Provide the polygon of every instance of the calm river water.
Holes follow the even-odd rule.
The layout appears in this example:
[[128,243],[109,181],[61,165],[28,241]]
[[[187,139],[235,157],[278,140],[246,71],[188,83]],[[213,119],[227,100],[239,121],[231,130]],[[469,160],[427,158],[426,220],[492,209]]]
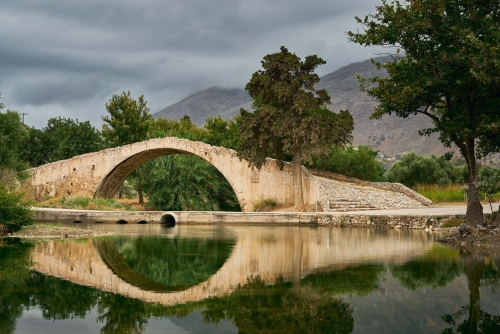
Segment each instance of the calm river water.
[[433,241],[434,236],[421,231],[378,229],[346,229],[322,227],[204,226],[177,226],[169,229],[158,225],[94,225],[89,228],[121,232],[119,236],[71,240],[66,239],[36,242],[14,239],[0,240],[0,333],[310,333],[500,333],[500,255],[473,255],[442,246]]

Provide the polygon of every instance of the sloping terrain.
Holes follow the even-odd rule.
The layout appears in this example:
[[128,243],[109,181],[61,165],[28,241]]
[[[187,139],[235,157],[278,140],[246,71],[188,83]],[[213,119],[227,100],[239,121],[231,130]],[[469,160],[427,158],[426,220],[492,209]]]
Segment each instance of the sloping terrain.
[[[394,116],[385,116],[377,121],[369,118],[376,103],[359,89],[359,83],[355,76],[357,72],[363,77],[371,77],[386,74],[378,70],[368,61],[354,63],[322,77],[317,87],[328,91],[331,97],[330,110],[335,111],[343,109],[349,110],[353,116],[355,123],[353,134],[354,138],[353,144],[371,146],[385,156],[390,157],[413,151],[419,154],[429,155],[433,154],[440,155],[447,151],[438,140],[436,135],[429,137],[422,137],[418,135],[418,130],[432,125],[427,117],[418,115],[405,119]],[[226,119],[232,118],[239,113],[240,108],[251,109],[251,100],[246,91],[242,89],[225,89],[213,87],[192,95],[179,102],[160,111],[153,115],[155,118],[162,117],[178,119],[187,114],[196,125],[203,125],[207,117],[220,115]],[[379,61],[389,60],[389,57],[380,57]]]

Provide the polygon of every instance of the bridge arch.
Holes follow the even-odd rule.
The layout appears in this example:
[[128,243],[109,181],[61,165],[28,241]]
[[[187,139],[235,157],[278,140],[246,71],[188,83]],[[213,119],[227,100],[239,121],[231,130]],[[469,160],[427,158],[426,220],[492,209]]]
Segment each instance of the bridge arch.
[[125,159],[117,165],[105,176],[100,184],[97,188],[94,194],[93,198],[110,198],[114,196],[119,189],[120,186],[132,172],[142,165],[150,161],[160,157],[176,154],[189,155],[194,155],[206,161],[214,166],[223,176],[229,183],[235,193],[241,208],[243,203],[243,198],[241,198],[242,191],[238,191],[237,186],[232,182],[231,177],[225,174],[225,170],[212,163],[207,157],[207,153],[203,156],[189,151],[167,148],[154,148],[140,152]]
[[[260,171],[249,169],[247,160],[240,160],[234,150],[209,145],[209,144],[171,137],[153,139],[123,146],[77,156],[70,159],[55,162],[31,169],[32,178],[25,183],[27,191],[32,191],[34,198],[39,200],[46,197],[73,196],[102,197],[110,197],[114,195],[121,184],[131,172],[144,163],[161,156],[172,154],[186,154],[198,156],[214,166],[226,179],[233,189],[243,211],[252,211],[253,203],[263,199],[274,199],[280,204],[294,203],[293,164],[286,164],[282,170],[274,159],[267,159]],[[308,173],[304,173],[302,182],[304,194],[304,201],[307,206],[316,203],[316,185],[313,177]]]

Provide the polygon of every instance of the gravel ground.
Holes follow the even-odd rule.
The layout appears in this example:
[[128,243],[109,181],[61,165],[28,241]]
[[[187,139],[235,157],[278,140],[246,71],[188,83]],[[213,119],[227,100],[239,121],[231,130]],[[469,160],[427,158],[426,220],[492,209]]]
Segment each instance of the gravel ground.
[[108,232],[96,231],[85,229],[75,228],[62,226],[54,224],[35,224],[26,227],[15,233],[9,234],[5,236],[10,237],[15,237],[36,239],[55,238],[71,238],[94,237],[100,236],[111,235],[116,233]]

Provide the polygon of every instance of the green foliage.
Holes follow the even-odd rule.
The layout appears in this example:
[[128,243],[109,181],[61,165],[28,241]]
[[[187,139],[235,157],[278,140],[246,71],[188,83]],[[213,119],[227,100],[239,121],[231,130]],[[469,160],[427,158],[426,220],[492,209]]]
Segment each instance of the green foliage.
[[350,140],[353,127],[352,116],[346,111],[341,111],[338,115],[327,110],[326,104],[330,102],[330,98],[326,90],[315,90],[314,85],[319,82],[319,76],[313,72],[318,66],[327,62],[315,55],[307,56],[304,61],[282,46],[280,52],[267,55],[262,62],[263,69],[254,73],[250,81],[245,88],[253,99],[253,114],[243,109],[240,113],[240,136],[241,144],[238,150],[239,157],[249,160],[252,166],[260,168],[268,156],[275,156],[282,161],[286,155],[297,154],[296,150],[300,149],[304,159],[310,161],[313,155],[325,154],[330,150],[332,145],[344,145]]
[[347,268],[341,270],[322,273],[306,276],[301,282],[301,286],[309,286],[314,289],[319,289],[322,291],[326,291],[335,295],[346,294],[367,295],[378,288],[379,275],[385,271],[385,266],[378,264],[366,264]]
[[423,185],[419,184],[414,186],[414,190],[433,201],[434,203],[445,202],[461,202],[465,201],[465,196],[464,189],[459,185],[453,184],[441,186],[439,185],[433,185],[425,184]]
[[219,146],[236,150],[240,145],[239,128],[239,124],[241,116],[237,115],[232,119],[228,121],[222,119],[219,114],[217,117],[208,117],[205,122],[204,128],[208,131],[207,138],[205,142],[211,145],[215,146]]
[[115,199],[111,198],[107,199],[102,198],[98,198],[94,199],[80,196],[75,198],[69,197],[51,198],[42,202],[36,204],[40,207],[61,208],[74,209],[99,210],[134,210],[128,205],[120,202]]
[[488,199],[490,206],[492,213],[493,211],[492,202],[496,201],[495,200],[495,195],[500,192],[500,170],[493,168],[489,166],[483,166],[479,171],[479,176],[480,188],[481,192],[485,194]]
[[447,219],[442,225],[443,228],[455,227],[459,225],[460,225],[463,220],[459,218],[450,218],[452,219]]
[[238,327],[239,333],[351,333],[354,327],[354,321],[352,315],[352,309],[349,304],[326,293],[322,294],[312,293],[306,288],[300,288],[298,294],[292,284],[284,282],[282,278],[278,278],[274,285],[266,286],[263,280],[259,276],[248,280],[247,284],[238,288],[229,296],[221,298],[215,298],[202,313],[204,317],[204,321],[216,323],[224,319],[229,320]]
[[177,155],[164,156],[149,162],[143,167],[147,169],[147,177],[143,182],[144,191],[148,194],[148,205],[159,210],[189,210],[193,211],[202,210],[211,211],[215,210],[234,211],[241,211],[237,198],[230,184],[224,177],[214,166],[197,156]]
[[307,165],[313,168],[340,174],[368,181],[383,181],[385,170],[382,164],[375,159],[378,152],[367,146],[360,146],[356,148],[352,146],[344,147],[339,147],[333,146],[326,157],[313,158],[313,163]]
[[[16,191],[9,191],[5,185],[0,184],[0,235],[3,232],[8,232],[8,233],[16,231],[23,227],[34,223],[34,219],[30,207],[30,203],[23,199],[23,194]],[[2,225],[4,230],[2,231]]]
[[22,146],[22,142],[28,137],[28,133],[22,122],[19,114],[17,111],[7,110],[5,113],[1,111],[3,106],[0,103],[0,168],[11,169],[20,172],[28,167],[19,156],[19,151]]
[[431,184],[446,185],[452,183],[456,183],[460,181],[461,169],[450,161],[442,157],[431,156],[431,157],[420,156],[413,152],[408,154],[404,155],[402,159],[393,164],[387,173],[386,179],[390,182],[396,182],[401,183],[409,187],[414,187],[418,184]]
[[351,134],[354,124],[351,114],[347,111],[341,111],[337,114],[330,112],[327,107],[330,98],[326,90],[315,90],[314,85],[319,82],[319,76],[314,73],[316,67],[327,62],[315,55],[307,56],[304,61],[282,46],[280,52],[266,55],[261,63],[263,69],[254,73],[245,88],[253,100],[253,114],[241,108],[239,121],[240,133],[240,143],[237,148],[239,159],[246,159],[252,167],[261,168],[267,157],[276,157],[281,167],[287,155],[294,155],[295,207],[299,209],[303,208],[302,175],[301,163],[303,159],[309,163],[314,155],[324,155],[329,151],[332,145],[342,146],[351,140]]
[[105,104],[109,115],[101,117],[104,122],[102,129],[102,134],[109,146],[114,147],[130,144],[148,139],[148,133],[153,122],[153,118],[149,113],[149,109],[143,95],[136,100],[132,98],[129,90],[128,94],[124,92],[120,95],[113,94],[112,98]]
[[190,117],[185,115],[179,121],[170,119],[160,118],[156,119],[153,124],[149,135],[151,138],[174,137],[192,140],[192,141],[196,141],[207,142],[208,134],[206,130],[201,128],[198,128],[195,124],[191,122]]
[[205,239],[185,238],[143,237],[142,238],[121,237],[112,239],[119,253],[133,270],[148,279],[171,288],[186,288],[205,281],[220,269],[229,257],[234,246],[234,241],[210,240]]
[[500,96],[497,89],[500,84],[500,50],[498,46],[500,42],[500,2],[496,0],[473,1],[469,0],[449,0],[435,1],[419,0],[404,2],[382,0],[382,5],[376,7],[375,13],[356,19],[363,27],[362,31],[348,33],[350,40],[365,46],[377,45],[397,48],[393,61],[382,64],[374,62],[378,68],[385,68],[389,76],[361,79],[363,90],[380,102],[372,117],[379,118],[386,114],[406,118],[416,114],[423,114],[432,120],[432,126],[419,132],[423,135],[438,132],[440,140],[447,146],[456,145],[468,165],[470,194],[467,207],[466,222],[473,224],[483,222],[482,207],[479,201],[477,156],[483,156],[500,150]]
[[99,131],[91,125],[89,121],[81,122],[68,118],[63,118],[59,117],[49,119],[46,127],[41,130],[32,128],[28,130],[29,134],[24,141],[20,151],[22,159],[29,162],[32,167],[60,160],[68,159],[78,155],[98,151],[104,148],[104,144],[103,139]]
[[253,209],[255,212],[262,211],[263,208],[272,208],[276,207],[278,203],[276,199],[270,198],[264,198],[256,202],[252,203]]
[[[446,286],[457,277],[464,273],[464,268],[458,259],[458,250],[450,250],[444,247],[436,247],[432,252],[421,258],[406,263],[401,265],[390,265],[389,269],[392,275],[406,288],[413,291],[419,288],[428,287],[434,288]],[[449,251],[453,252],[448,254]]]

